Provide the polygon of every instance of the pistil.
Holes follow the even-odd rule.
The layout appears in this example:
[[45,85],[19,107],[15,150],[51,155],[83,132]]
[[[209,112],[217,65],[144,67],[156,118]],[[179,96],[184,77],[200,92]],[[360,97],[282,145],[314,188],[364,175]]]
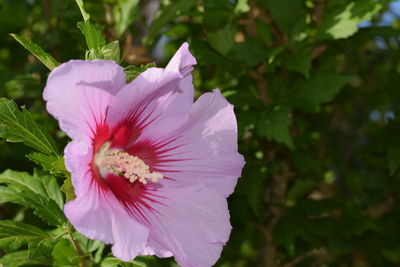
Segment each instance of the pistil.
[[151,172],[149,166],[142,160],[139,157],[130,155],[126,152],[122,150],[113,149],[109,150],[109,143],[106,143],[95,157],[95,163],[99,166],[100,172],[104,177],[108,173],[123,176],[133,183],[133,182],[138,181],[144,184],[147,184],[149,180],[156,183],[159,179],[163,178],[163,175],[157,172]]

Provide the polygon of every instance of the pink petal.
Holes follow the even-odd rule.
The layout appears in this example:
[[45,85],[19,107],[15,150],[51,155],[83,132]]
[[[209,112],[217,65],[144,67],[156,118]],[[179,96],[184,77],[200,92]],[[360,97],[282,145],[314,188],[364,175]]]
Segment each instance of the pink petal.
[[92,172],[90,172],[90,163],[92,159],[93,155],[93,148],[89,142],[81,140],[76,140],[69,142],[64,151],[64,155],[65,163],[67,169],[71,174],[71,178],[75,193],[78,196],[82,194],[81,191],[86,189],[85,183],[81,186],[81,182],[89,181],[93,178],[87,175]]
[[185,267],[208,267],[213,265],[219,258],[223,247],[229,238],[231,228],[229,220],[229,214],[226,199],[218,193],[210,189],[197,185],[193,185],[185,187],[172,185],[168,187],[160,188],[157,193],[159,198],[155,197],[157,201],[152,204],[153,211],[147,210],[145,214],[147,220],[151,222],[150,229],[150,233],[149,246],[155,246],[157,251],[161,248],[172,253],[180,266]]
[[[186,112],[192,103],[193,100],[194,90],[191,80],[192,80],[190,73],[193,68],[192,65],[196,64],[194,57],[190,54],[187,43],[184,43],[171,60],[165,69],[157,68],[151,68],[142,73],[135,79],[118,92],[116,96],[112,99],[107,117],[107,121],[112,127],[127,121],[130,123],[136,119],[135,123],[143,125],[156,119],[160,121],[164,117],[176,113],[180,114]],[[164,114],[166,109],[170,110],[170,114]]]
[[47,81],[43,96],[47,103],[47,110],[51,114],[59,121],[60,128],[72,138],[92,138],[97,125],[103,123],[106,115],[106,109],[112,96],[116,94],[125,84],[125,75],[123,69],[114,62],[101,60],[86,61],[78,60],[72,60],[59,66],[52,71]]
[[[137,144],[150,136],[168,135],[164,137],[164,142],[154,149],[152,160],[147,161],[152,164],[153,170],[160,172],[169,178],[169,180],[164,179],[161,183],[168,183],[172,181],[174,183],[182,183],[193,182],[200,183],[221,193],[226,197],[232,193],[237,182],[237,178],[241,176],[241,171],[244,165],[244,157],[237,152],[237,125],[233,108],[220,93],[218,89],[212,93],[208,93],[201,96],[186,115],[174,120],[175,122],[167,120],[160,124],[162,126],[157,129],[157,125],[150,125],[148,132],[146,128],[143,135],[137,139],[130,152],[131,154],[139,153]],[[174,131],[168,130],[167,122],[170,128],[175,127]],[[147,143],[156,142],[152,140]]]
[[69,202],[65,205],[64,210],[65,214],[76,230],[89,238],[94,239],[113,244],[112,249],[113,255],[124,261],[129,261],[135,258],[145,247],[148,241],[149,233],[149,229],[136,221],[125,212],[118,201],[110,191],[104,191],[94,182],[86,182],[91,181],[91,177],[85,177],[85,190],[82,190],[75,200]]

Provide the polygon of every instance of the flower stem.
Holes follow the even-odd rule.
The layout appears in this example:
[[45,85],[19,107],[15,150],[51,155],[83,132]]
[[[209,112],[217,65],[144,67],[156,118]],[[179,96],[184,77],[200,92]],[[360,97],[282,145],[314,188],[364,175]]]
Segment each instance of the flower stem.
[[86,256],[84,252],[78,242],[73,238],[72,231],[71,232],[72,228],[69,224],[68,227],[68,237],[74,248],[77,252],[80,257],[80,262],[79,267],[87,267],[89,266],[86,260]]

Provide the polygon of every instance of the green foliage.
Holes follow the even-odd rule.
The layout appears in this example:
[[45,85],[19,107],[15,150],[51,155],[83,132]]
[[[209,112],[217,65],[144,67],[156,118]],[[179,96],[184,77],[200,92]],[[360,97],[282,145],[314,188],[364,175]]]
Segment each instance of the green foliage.
[[231,25],[226,25],[226,26],[215,31],[210,31],[207,35],[207,39],[210,45],[216,50],[223,55],[227,55],[228,52],[233,48],[236,29]]
[[[46,112],[41,96],[48,73],[41,63],[52,69],[62,62],[78,58],[112,60],[124,66],[128,83],[147,69],[157,65],[162,67],[183,42],[188,42],[197,62],[193,75],[196,97],[217,87],[234,107],[238,123],[239,151],[245,156],[246,164],[235,191],[228,200],[233,230],[217,266],[398,266],[400,262],[400,205],[400,142],[399,99],[400,67],[399,17],[392,10],[393,22],[380,23],[391,1],[359,0],[312,1],[294,0],[199,0],[158,1],[154,1],[120,0],[32,1],[0,0],[0,57],[0,92],[4,98],[0,100],[0,135],[7,141],[29,145],[0,143],[0,167],[16,169],[0,174],[0,215],[7,220],[0,221],[0,243],[5,254],[0,260],[3,266],[37,265],[42,266],[176,266],[173,260],[139,256],[133,262],[122,262],[111,255],[110,246],[97,241],[90,240],[73,230],[62,213],[63,203],[75,199],[73,186],[62,157],[55,148],[65,146],[69,139],[58,130],[57,123]],[[29,174],[34,164],[44,170]],[[358,27],[366,20],[371,20],[371,27]],[[18,33],[12,35],[22,46],[6,36],[11,32]],[[23,53],[24,47],[36,57]],[[42,48],[20,36],[41,44]],[[30,111],[19,107],[27,105]]]
[[9,253],[4,256],[0,259],[0,264],[1,264],[6,267],[9,266],[17,267],[22,266],[52,266],[50,263],[48,258],[42,255],[38,256],[31,256],[32,252],[27,250],[23,250],[21,251],[20,251]]
[[80,257],[72,246],[72,245],[68,240],[64,239],[60,239],[54,247],[52,253],[52,254],[54,261],[53,266],[75,266],[79,265],[80,259]]
[[294,37],[296,34],[304,29],[306,25],[306,19],[307,13],[305,7],[305,1],[301,0],[266,0],[267,6],[274,20],[283,33],[287,34],[290,37]]
[[75,195],[74,190],[71,179],[69,176],[66,180],[65,178],[63,185],[61,187],[62,193],[63,191],[66,197],[66,202],[70,201],[71,200],[75,199]]
[[54,177],[48,176],[30,175],[26,173],[8,170],[1,174],[0,175],[0,183],[3,183],[7,185],[6,187],[0,187],[2,192],[0,199],[1,202],[13,202],[34,209],[35,214],[51,225],[56,226],[61,226],[65,224],[66,220],[61,209],[63,205],[63,198],[58,185]]
[[277,106],[272,109],[268,110],[262,114],[258,124],[258,130],[261,135],[265,136],[269,139],[286,145],[291,148],[295,147],[294,146],[291,136],[289,132],[289,128],[292,122],[292,120],[289,113],[289,109],[281,106]]
[[139,15],[139,0],[119,0],[117,6],[115,6],[114,11],[116,22],[115,28],[116,30],[117,36],[120,37],[132,23],[136,20]]
[[317,73],[312,76],[309,80],[301,80],[294,85],[288,92],[288,96],[283,99],[282,98],[282,102],[293,107],[306,110],[311,112],[315,112],[319,111],[320,105],[327,102],[332,100],[332,99],[347,83],[351,81],[352,77],[348,76],[334,74],[328,73]]
[[34,43],[17,34],[9,34],[17,41],[26,49],[42,62],[50,71],[60,64],[50,55],[44,51],[41,47]]
[[106,41],[104,36],[102,32],[97,28],[88,20],[87,20],[83,22],[78,22],[77,26],[81,31],[85,38],[87,46],[90,49],[98,49],[106,45]]
[[193,0],[178,0],[173,3],[171,2],[162,8],[159,13],[150,26],[148,36],[147,35],[148,40],[152,41],[158,32],[169,22],[175,18],[178,12],[185,12],[189,10],[195,3],[197,1]]
[[90,19],[90,15],[85,11],[84,7],[83,0],[75,0],[77,5],[78,5],[80,11],[85,22],[89,20]]
[[67,171],[65,167],[64,158],[60,156],[51,155],[47,155],[42,153],[35,153],[37,152],[26,155],[27,158],[39,165],[46,171],[53,175],[58,176],[68,177],[69,176],[69,172]]
[[34,121],[29,111],[24,108],[20,111],[14,101],[2,98],[0,101],[0,136],[10,142],[23,142],[27,145],[37,150],[46,154],[57,154],[57,148],[51,136],[40,126]]
[[155,63],[147,63],[149,64],[139,66],[135,66],[131,65],[127,67],[124,69],[126,76],[127,82],[129,82],[133,80],[135,78],[141,73],[148,69],[156,66]]
[[51,239],[50,235],[44,231],[36,227],[22,223],[13,221],[5,220],[0,220],[0,248],[9,250],[10,251],[15,251],[23,245],[28,245],[26,244],[37,246],[42,245],[46,245],[43,243]]
[[130,262],[124,262],[114,257],[108,257],[103,260],[100,265],[102,267],[159,267],[163,266],[163,265],[158,264],[156,259],[154,257],[144,256],[138,256],[134,261]]
[[376,1],[362,0],[360,1],[349,1],[348,3],[335,6],[332,10],[327,16],[322,24],[318,30],[316,38],[321,39],[335,39],[346,38],[352,35],[358,31],[358,24],[364,21],[367,21],[371,19],[373,15],[374,15],[380,11],[388,1]]

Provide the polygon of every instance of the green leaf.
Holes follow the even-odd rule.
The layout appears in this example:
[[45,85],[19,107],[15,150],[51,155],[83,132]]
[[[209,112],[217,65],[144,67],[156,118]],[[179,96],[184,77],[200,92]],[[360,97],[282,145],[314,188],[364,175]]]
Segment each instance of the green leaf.
[[13,251],[19,249],[23,245],[29,244],[35,246],[39,246],[41,243],[52,240],[52,238],[49,234],[42,230],[36,227],[26,224],[19,222],[8,220],[0,220],[0,248],[5,249],[9,251]]
[[139,7],[138,9],[139,0],[120,0],[118,4],[115,8],[115,13],[114,11],[116,23],[115,27],[117,35],[117,36],[121,36],[132,22],[138,17],[139,13]]
[[86,57],[85,55],[86,60],[101,59],[112,61],[117,62],[115,63],[120,63],[121,59],[120,56],[120,52],[119,41],[114,41],[112,42],[107,44],[99,49],[97,48],[92,48],[87,50],[86,53]]
[[81,31],[85,37],[88,49],[100,49],[107,44],[104,36],[102,32],[97,28],[88,20],[87,20],[83,22],[78,22],[77,26]]
[[389,140],[389,144],[386,148],[386,153],[388,164],[388,168],[391,174],[392,174],[397,170],[399,169],[400,165],[400,141],[395,138],[393,138],[390,142]]
[[60,156],[50,155],[35,152],[30,154],[26,155],[27,158],[39,165],[43,167],[44,170],[49,172],[49,173],[54,175],[57,176],[69,177],[70,175],[68,171],[66,170],[64,162],[64,158]]
[[323,73],[319,73],[313,75],[310,80],[303,80],[297,83],[286,95],[286,99],[284,99],[284,103],[297,108],[307,110],[311,112],[315,112],[319,111],[319,105],[326,102],[331,101],[333,98],[343,87],[345,85],[353,79],[353,76],[349,76],[337,74]]
[[246,41],[239,43],[235,43],[233,49],[233,56],[239,60],[243,61],[244,62],[248,65],[250,66],[254,66],[262,62],[267,60],[270,54],[266,52],[267,49],[264,43],[258,39],[247,39]]
[[137,256],[134,261],[128,262],[124,262],[114,257],[108,257],[103,260],[100,265],[100,267],[161,267],[161,266],[153,256]]
[[377,14],[385,5],[386,1],[357,0],[359,1],[350,1],[345,4],[337,6],[330,12],[325,16],[323,21],[318,30],[316,35],[316,39],[322,40],[323,39],[335,39],[346,38],[354,34],[358,31],[358,24],[364,21],[367,21],[371,19],[373,15]]
[[311,67],[312,58],[311,51],[307,49],[304,50],[296,51],[285,58],[284,63],[284,64],[288,70],[294,71],[298,72],[302,74],[306,77],[308,78]]
[[0,261],[0,265],[6,267],[32,266],[53,266],[47,257],[46,257],[42,255],[36,256],[37,255],[32,256],[32,251],[28,250],[23,250],[25,251],[19,251],[11,253],[8,253],[1,258]]
[[127,83],[128,82],[129,82],[136,78],[138,75],[150,68],[156,67],[156,64],[154,63],[147,63],[149,64],[139,66],[135,66],[131,65],[125,68],[124,70],[126,74]]
[[217,51],[223,55],[227,55],[229,51],[233,48],[234,44],[234,40],[236,31],[235,27],[232,25],[227,25],[215,31],[208,32],[207,35],[207,39],[210,45]]
[[177,17],[178,12],[183,13],[190,9],[196,2],[196,0],[178,0],[174,1],[168,2],[168,5],[164,6],[158,16],[155,18],[150,26],[147,41],[148,41],[152,42],[155,36],[156,36],[160,29],[164,27],[169,22]]
[[259,121],[258,126],[258,130],[259,134],[264,136],[271,140],[287,145],[290,148],[295,148],[289,131],[289,128],[292,123],[292,119],[289,115],[289,109],[285,107],[277,106],[271,109],[270,109],[263,113]]
[[73,188],[72,182],[70,177],[69,176],[66,180],[65,178],[63,185],[61,187],[61,191],[65,193],[66,198],[66,202],[70,201],[76,198],[74,191],[74,186]]
[[81,13],[84,20],[84,21],[88,21],[90,18],[90,14],[87,13],[84,8],[83,1],[84,0],[75,0],[79,8]]
[[274,20],[277,24],[281,31],[290,37],[293,37],[304,29],[306,25],[306,19],[307,13],[305,4],[305,0],[265,0],[270,13]]
[[9,34],[26,49],[31,53],[46,66],[49,70],[53,70],[54,68],[60,64],[53,57],[47,53],[38,45],[32,42],[17,34]]
[[52,254],[54,261],[54,265],[52,266],[78,266],[80,262],[80,258],[76,251],[68,240],[64,239],[60,239],[54,247]]
[[5,201],[13,202],[28,207],[33,208],[35,214],[51,225],[56,226],[61,226],[66,223],[66,219],[62,211],[63,201],[62,194],[54,177],[50,176],[40,176],[36,175],[32,176],[27,173],[8,170],[0,174],[0,183],[4,183],[8,185],[5,189],[3,186],[1,190],[10,193],[0,196],[0,200],[4,202]]
[[236,14],[245,13],[249,11],[250,9],[250,7],[248,3],[248,0],[238,0],[234,11],[235,13]]
[[46,154],[58,154],[56,146],[50,135],[34,121],[29,111],[24,108],[20,111],[14,101],[3,98],[0,98],[0,137],[6,138],[7,142],[23,142],[27,145],[37,150]]

